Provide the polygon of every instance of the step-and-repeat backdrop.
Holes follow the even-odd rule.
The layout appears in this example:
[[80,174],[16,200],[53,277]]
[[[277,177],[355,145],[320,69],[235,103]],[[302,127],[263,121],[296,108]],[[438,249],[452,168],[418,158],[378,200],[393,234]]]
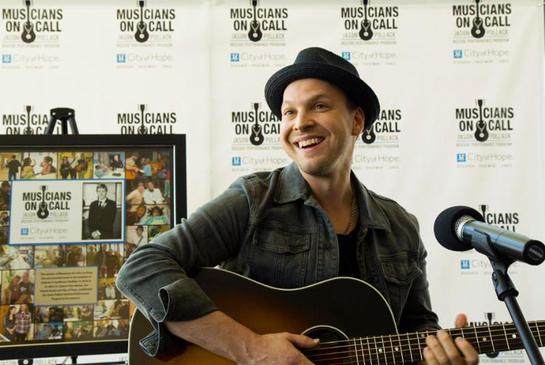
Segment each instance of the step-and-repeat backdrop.
[[[379,96],[383,110],[373,128],[357,142],[353,166],[357,176],[371,189],[396,200],[419,218],[422,237],[429,252],[428,266],[433,304],[444,326],[451,326],[456,312],[466,312],[474,324],[510,322],[505,306],[494,297],[489,260],[474,251],[457,253],[443,249],[433,237],[433,221],[444,208],[454,205],[469,205],[482,213],[488,222],[544,241],[545,237],[544,109],[544,14],[542,0],[373,0],[365,2],[355,0],[161,1],[74,2],[57,0],[4,0],[0,5],[0,133],[44,132],[50,108],[62,106],[74,107],[80,133],[159,134],[182,133],[187,134],[188,206],[190,212],[227,187],[236,177],[257,170],[268,170],[290,163],[279,144],[279,121],[268,111],[263,94],[264,83],[275,70],[292,63],[298,51],[309,46],[327,47],[353,63]],[[528,319],[545,319],[545,268],[515,263],[510,272],[521,293],[519,299]],[[513,351],[483,362],[520,363],[528,362],[522,351]],[[264,137],[259,145],[249,139],[256,127]],[[365,21],[371,32],[361,31]]]

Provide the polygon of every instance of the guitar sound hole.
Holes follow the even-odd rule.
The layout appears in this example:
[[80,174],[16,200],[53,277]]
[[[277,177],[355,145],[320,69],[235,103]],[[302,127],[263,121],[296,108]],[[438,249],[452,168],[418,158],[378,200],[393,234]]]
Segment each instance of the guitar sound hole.
[[348,340],[348,337],[343,332],[336,328],[329,326],[316,326],[310,328],[301,333],[312,338],[319,338],[321,343],[327,342],[344,340]]

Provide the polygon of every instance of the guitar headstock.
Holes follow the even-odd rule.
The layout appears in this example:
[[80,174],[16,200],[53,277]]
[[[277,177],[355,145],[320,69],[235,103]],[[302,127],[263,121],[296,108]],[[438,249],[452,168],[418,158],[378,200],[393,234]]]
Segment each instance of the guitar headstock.
[[255,112],[257,112],[258,111],[260,107],[260,103],[256,102],[251,104],[253,105],[252,106]]
[[27,105],[26,104],[25,109],[28,115],[31,111],[32,109],[32,106],[31,105]]
[[368,6],[369,0],[363,0],[363,6],[366,7]]
[[250,5],[255,8],[255,6],[256,8],[259,4],[258,0],[250,0]]
[[32,0],[24,0],[23,3],[24,6],[29,7],[32,5]]
[[482,107],[484,103],[483,99],[477,99],[477,105],[480,107]]
[[139,6],[141,8],[145,7],[146,3],[146,1],[144,0],[137,0],[137,6]]
[[144,112],[146,108],[146,104],[139,104],[139,109],[142,114]]

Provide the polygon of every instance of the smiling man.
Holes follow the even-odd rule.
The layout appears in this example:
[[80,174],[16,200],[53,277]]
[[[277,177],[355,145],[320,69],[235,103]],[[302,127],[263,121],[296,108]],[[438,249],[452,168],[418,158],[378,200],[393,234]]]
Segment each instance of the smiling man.
[[[351,171],[354,146],[365,127],[369,129],[379,114],[379,101],[372,89],[360,78],[354,66],[339,56],[320,48],[308,48],[299,53],[294,63],[276,72],[269,80],[265,88],[266,99],[273,113],[281,119],[281,139],[283,148],[293,161],[290,165],[273,171],[256,173],[239,178],[222,194],[202,207],[178,226],[136,250],[123,267],[117,279],[117,286],[144,311],[157,328],[145,350],[153,356],[164,350],[170,336],[175,335],[240,364],[312,364],[298,349],[315,347],[318,342],[306,336],[295,333],[256,334],[220,311],[188,274],[201,267],[218,265],[274,287],[296,288],[339,276],[352,276],[369,282],[387,299],[400,332],[439,328],[436,315],[431,309],[425,267],[426,252],[419,236],[417,220],[395,202],[367,190]],[[479,358],[467,340],[460,339],[454,342],[443,330],[436,336],[429,336],[424,356],[429,364],[475,364]],[[465,317],[460,315],[456,325],[465,325]]]

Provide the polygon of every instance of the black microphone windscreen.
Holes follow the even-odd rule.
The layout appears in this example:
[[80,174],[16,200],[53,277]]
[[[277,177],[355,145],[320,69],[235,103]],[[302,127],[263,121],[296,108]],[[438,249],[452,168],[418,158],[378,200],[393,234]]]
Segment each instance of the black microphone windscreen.
[[472,208],[465,206],[455,206],[446,209],[437,216],[434,225],[434,233],[436,238],[441,245],[450,250],[459,251],[471,250],[472,246],[458,238],[456,232],[456,224],[459,219],[464,216],[469,216],[474,218],[475,220],[484,222],[484,218],[479,212]]

